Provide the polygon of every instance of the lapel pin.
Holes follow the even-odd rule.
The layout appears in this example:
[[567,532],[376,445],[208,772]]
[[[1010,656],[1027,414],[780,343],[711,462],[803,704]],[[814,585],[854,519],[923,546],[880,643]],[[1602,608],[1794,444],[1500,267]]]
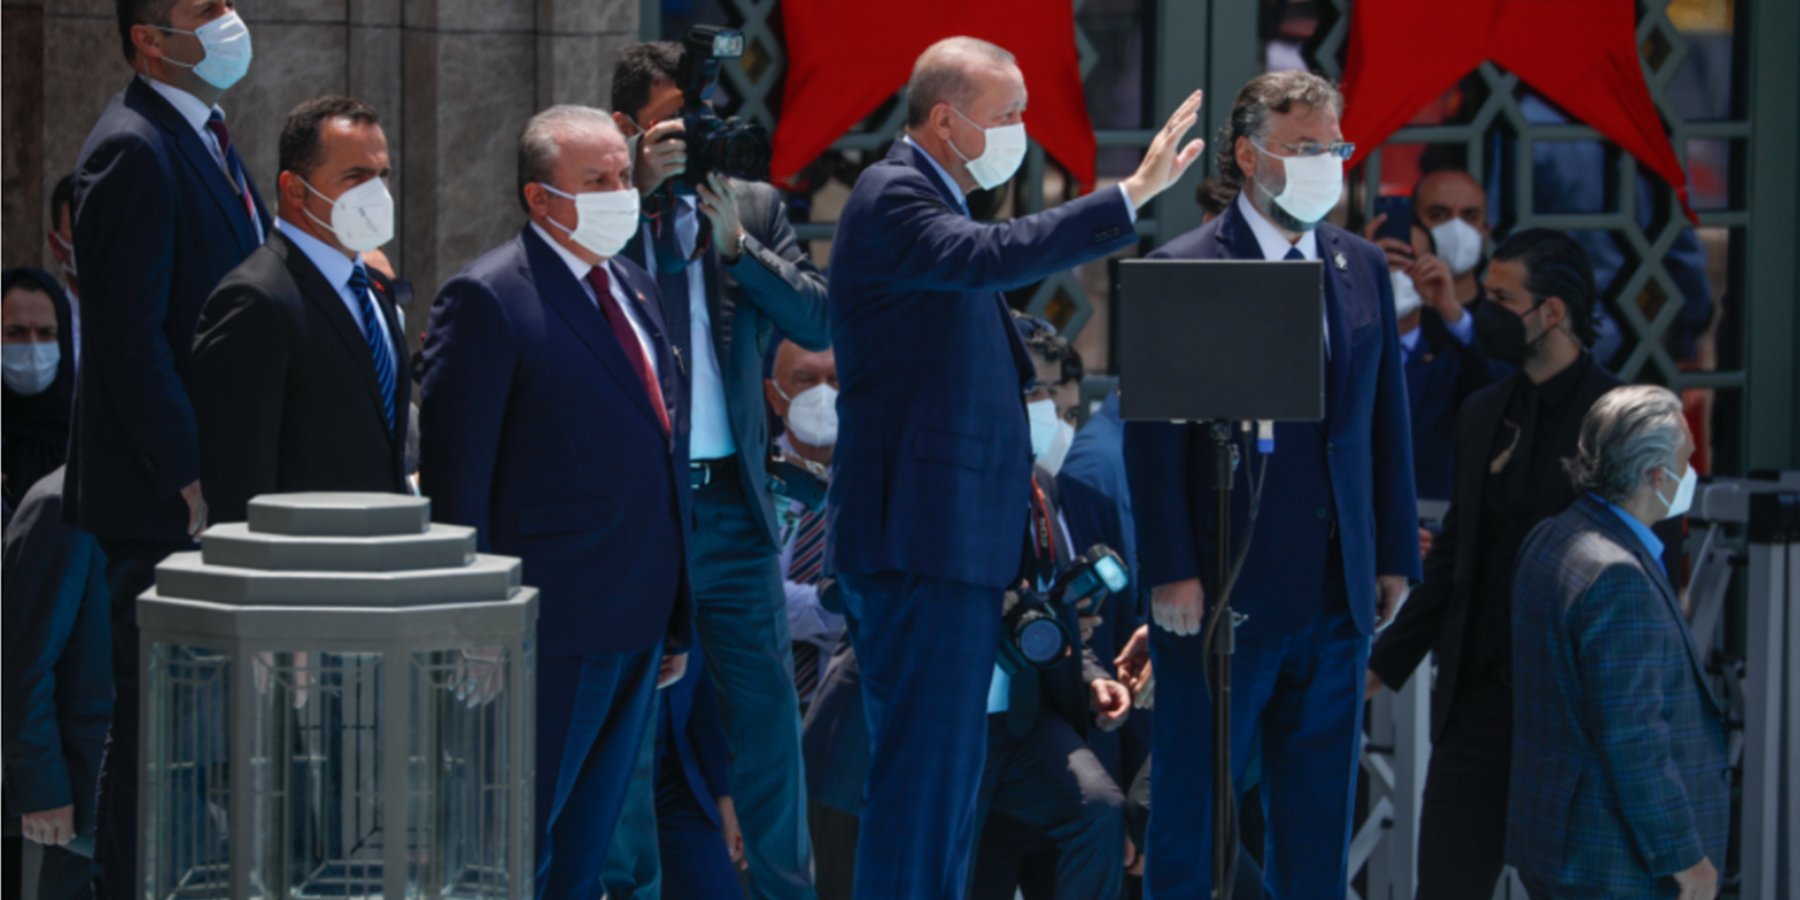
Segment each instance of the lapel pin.
[[1344,253],[1340,251],[1333,254],[1333,261],[1337,269],[1341,271],[1348,271],[1348,265],[1347,259]]

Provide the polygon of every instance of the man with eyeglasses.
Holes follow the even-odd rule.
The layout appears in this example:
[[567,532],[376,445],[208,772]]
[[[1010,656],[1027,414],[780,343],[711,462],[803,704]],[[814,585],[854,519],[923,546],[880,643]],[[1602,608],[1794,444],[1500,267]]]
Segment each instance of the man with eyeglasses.
[[[1233,777],[1242,779],[1253,735],[1258,736],[1267,828],[1264,886],[1269,896],[1317,898],[1345,896],[1365,668],[1372,634],[1391,617],[1420,568],[1408,409],[1392,289],[1384,253],[1365,240],[1323,221],[1341,199],[1343,162],[1353,153],[1338,129],[1343,99],[1329,82],[1305,72],[1259,75],[1240,91],[1218,145],[1219,171],[1243,190],[1225,214],[1151,255],[1171,259],[1318,260],[1323,262],[1327,413],[1322,423],[1277,423],[1253,539],[1229,599],[1246,618],[1237,629],[1231,700]],[[1126,670],[1141,668],[1144,655],[1153,655],[1157,686],[1145,892],[1159,900],[1201,900],[1212,895],[1213,738],[1202,634],[1207,602],[1217,597],[1214,535],[1201,529],[1213,520],[1212,445],[1203,432],[1182,424],[1133,422],[1126,425],[1126,462],[1137,527],[1140,583],[1151,587],[1153,623],[1139,629],[1122,655]],[[1248,491],[1234,493],[1233,544],[1247,541]]]

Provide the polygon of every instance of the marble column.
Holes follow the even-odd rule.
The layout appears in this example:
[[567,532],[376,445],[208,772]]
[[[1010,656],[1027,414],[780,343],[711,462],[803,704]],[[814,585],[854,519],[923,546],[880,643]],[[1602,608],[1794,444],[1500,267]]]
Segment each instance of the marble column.
[[[396,239],[384,250],[416,290],[406,329],[415,346],[437,287],[471,260],[510,237],[524,222],[516,187],[516,137],[530,114],[553,103],[608,104],[612,63],[618,49],[638,38],[640,0],[240,0],[238,8],[254,35],[255,60],[247,77],[221,100],[237,145],[265,198],[274,197],[279,132],[287,111],[308,98],[343,93],[368,101],[381,114],[393,166],[391,187],[398,202]],[[49,262],[41,235],[48,222],[47,198],[57,179],[72,170],[88,132],[104,107],[133,77],[121,48],[112,0],[7,0],[4,6],[5,264]]]

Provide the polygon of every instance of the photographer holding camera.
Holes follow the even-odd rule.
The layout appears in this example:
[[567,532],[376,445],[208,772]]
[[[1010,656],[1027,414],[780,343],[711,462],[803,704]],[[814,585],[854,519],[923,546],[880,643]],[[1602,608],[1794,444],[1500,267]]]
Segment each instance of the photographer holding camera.
[[767,488],[764,456],[768,443],[762,368],[775,328],[801,348],[820,351],[828,346],[825,280],[798,246],[778,190],[752,179],[764,178],[770,150],[760,128],[717,118],[709,104],[719,60],[741,53],[742,37],[737,32],[692,28],[685,43],[643,43],[625,49],[614,66],[612,94],[613,116],[634,150],[634,182],[643,198],[643,225],[623,253],[655,275],[676,363],[691,383],[688,408],[678,410],[677,437],[686,444],[695,506],[687,548],[699,639],[718,693],[721,718],[732,753],[731,786],[743,828],[754,896],[774,900],[811,900],[813,896],[797,697],[788,662],[791,650],[778,557],[778,528]]

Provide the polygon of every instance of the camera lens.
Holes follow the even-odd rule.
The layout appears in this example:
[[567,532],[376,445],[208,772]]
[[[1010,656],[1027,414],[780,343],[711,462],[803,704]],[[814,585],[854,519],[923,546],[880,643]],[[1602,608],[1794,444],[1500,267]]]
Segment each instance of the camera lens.
[[1017,634],[1018,647],[1024,657],[1034,665],[1041,666],[1055,661],[1064,648],[1064,639],[1062,631],[1053,620],[1047,617],[1036,617],[1022,624]]

